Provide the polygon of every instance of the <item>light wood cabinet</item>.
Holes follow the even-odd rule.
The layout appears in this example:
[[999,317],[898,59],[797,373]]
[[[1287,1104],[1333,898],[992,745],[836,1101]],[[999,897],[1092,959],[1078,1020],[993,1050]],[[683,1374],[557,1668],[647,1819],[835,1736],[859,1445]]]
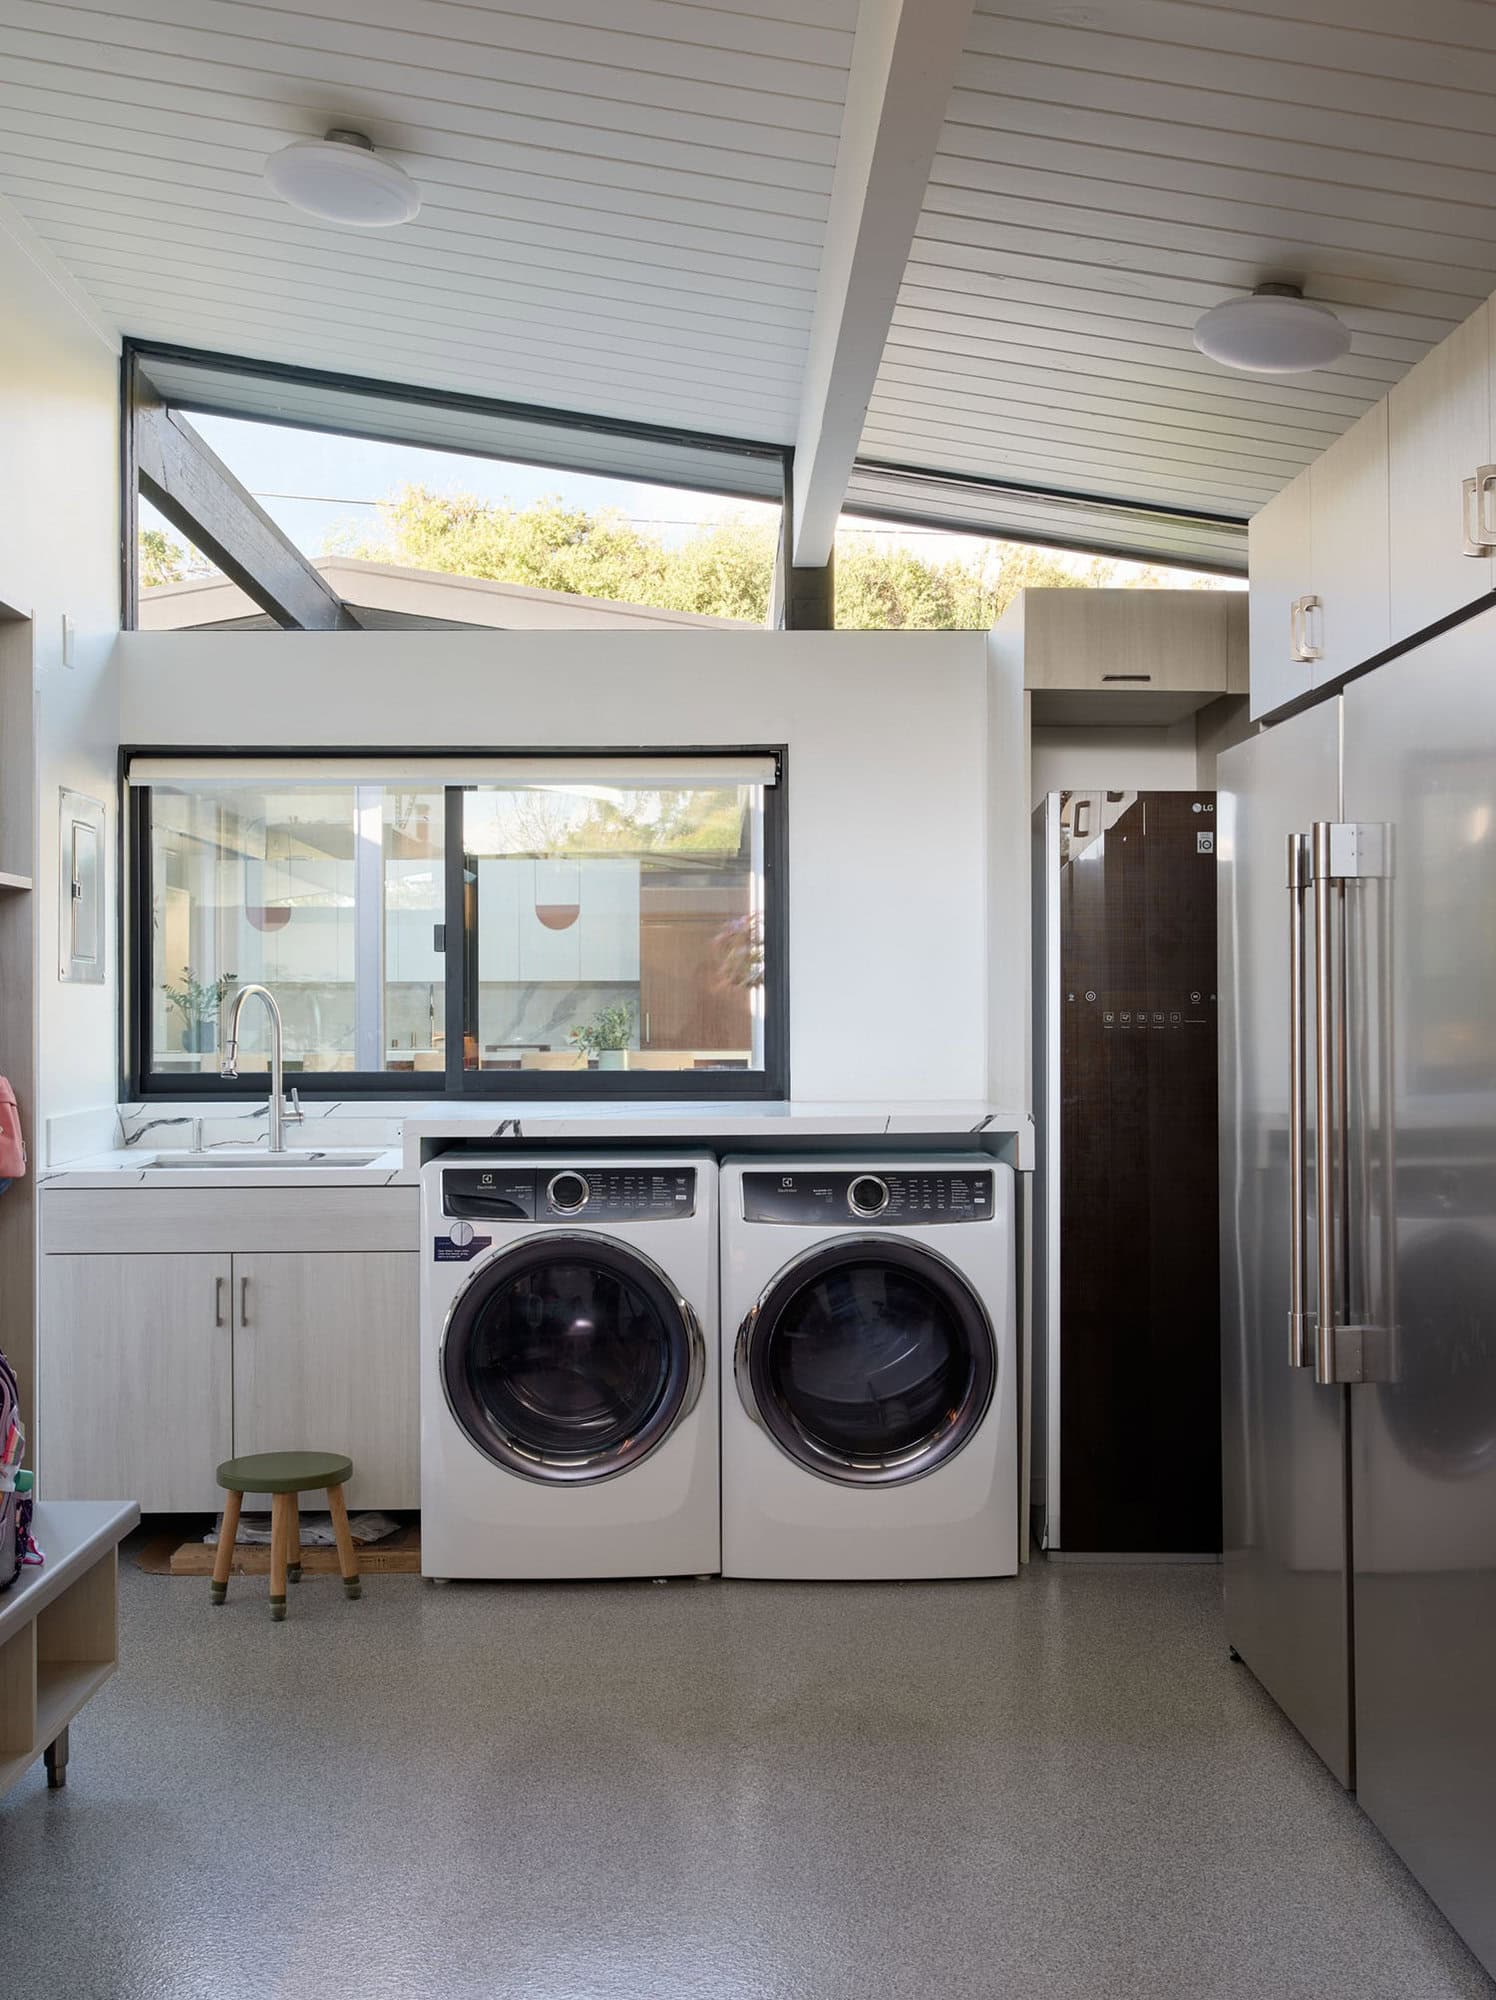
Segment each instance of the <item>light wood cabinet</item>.
[[1251,711],[1254,717],[1277,709],[1383,651],[1390,642],[1388,414],[1385,399],[1374,406],[1254,517],[1249,528],[1251,648]]
[[1389,487],[1388,468],[1388,408],[1383,398],[1308,467],[1310,498],[1310,599],[1300,616],[1313,686],[1322,685],[1386,649],[1390,641],[1388,562]]
[[1024,688],[1030,692],[1034,720],[1042,722],[1173,722],[1230,691],[1234,656],[1245,651],[1246,600],[1243,593],[1230,591],[1038,588],[1022,592],[998,628],[1022,650]]
[[[69,1212],[52,1219],[52,1240],[69,1245],[42,1257],[40,1483],[48,1499],[133,1498],[148,1512],[209,1511],[222,1502],[214,1473],[223,1458],[261,1450],[320,1449],[347,1453],[355,1463],[348,1498],[356,1506],[403,1508],[419,1505],[419,1257],[413,1249],[98,1250],[74,1248],[87,1224],[74,1205],[95,1203],[96,1235],[108,1238],[109,1211],[129,1203],[144,1242],[171,1226],[191,1232],[175,1212],[180,1194],[163,1203],[149,1195],[53,1191],[44,1197],[44,1240],[48,1205],[64,1202]],[[264,1196],[257,1191],[246,1200],[240,1226],[253,1241]],[[329,1220],[312,1213],[301,1240]]]
[[352,1506],[416,1507],[419,1503],[418,1255],[400,1251],[371,1254],[246,1254],[233,1257],[234,1452],[328,1449],[348,1454],[355,1467],[346,1495]]
[[1255,517],[1249,526],[1251,713],[1265,716],[1496,591],[1496,303],[1494,298],[1459,326]]
[[215,1466],[234,1451],[230,1258],[224,1254],[66,1254],[41,1260],[39,1489],[48,1499],[95,1500],[129,1498],[148,1511],[206,1511],[218,1506]]
[[1492,381],[1496,336],[1496,310],[1484,305],[1417,364],[1389,393],[1390,535],[1391,631],[1396,640],[1420,631],[1496,587],[1496,555],[1464,553],[1473,523],[1473,497],[1466,490],[1478,467],[1496,457],[1492,445],[1496,406]]
[[1299,638],[1303,601],[1312,589],[1311,503],[1308,473],[1302,473],[1254,515],[1249,525],[1250,709],[1254,717],[1267,713],[1313,690],[1312,663],[1302,655]]

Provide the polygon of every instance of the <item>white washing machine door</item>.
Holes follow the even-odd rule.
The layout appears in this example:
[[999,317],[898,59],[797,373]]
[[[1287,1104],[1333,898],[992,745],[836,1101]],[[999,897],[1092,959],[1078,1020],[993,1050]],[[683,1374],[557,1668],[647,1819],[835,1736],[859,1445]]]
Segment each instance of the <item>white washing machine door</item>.
[[454,1419],[477,1449],[510,1472],[543,1483],[574,1484],[606,1480],[640,1463],[688,1416],[700,1393],[705,1369],[704,1339],[694,1310],[652,1261],[622,1243],[578,1231],[555,1230],[532,1236],[480,1264],[451,1307],[443,1334],[440,1365],[446,1398]]
[[891,1233],[826,1241],[784,1267],[744,1320],[735,1349],[735,1376],[744,1406],[786,1455],[810,1472],[845,1485],[892,1485],[922,1477],[961,1450],[975,1432],[992,1401],[997,1371],[997,1346],[990,1318],[965,1276],[936,1252]]

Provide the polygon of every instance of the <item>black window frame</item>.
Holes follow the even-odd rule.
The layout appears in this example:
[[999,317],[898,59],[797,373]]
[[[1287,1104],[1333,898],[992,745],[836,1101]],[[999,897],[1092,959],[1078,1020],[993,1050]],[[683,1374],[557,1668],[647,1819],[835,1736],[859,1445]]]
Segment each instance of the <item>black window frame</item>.
[[[790,1093],[788,842],[788,762],[787,745],[702,745],[698,746],[434,747],[415,753],[423,768],[447,758],[456,764],[482,758],[555,761],[637,756],[651,761],[772,756],[778,776],[764,788],[764,1065],[761,1070],[581,1071],[468,1070],[463,1063],[470,976],[469,930],[463,919],[466,877],[461,831],[463,794],[479,787],[455,781],[445,786],[446,1068],[441,1072],[297,1071],[290,1079],[307,1099],[642,1101],[788,1101]],[[119,783],[121,961],[128,969],[121,982],[120,1061],[122,1096],[128,1101],[264,1098],[267,1086],[262,1074],[226,1079],[211,1074],[171,1075],[149,1069],[152,988],[150,786],[128,783],[129,765],[134,758],[161,757],[202,762],[206,773],[217,760],[252,758],[346,762],[352,781],[361,762],[413,757],[410,746],[394,749],[365,746],[298,752],[285,747],[133,745],[120,748]]]
[[[825,606],[798,618],[796,593],[783,583],[790,576],[794,513],[793,445],[660,423],[612,417],[247,356],[180,343],[126,336],[121,349],[119,405],[120,527],[120,581],[123,630],[139,630],[139,505],[141,494],[140,412],[143,398],[155,397],[148,375],[152,361],[203,369],[262,385],[278,385],[378,401],[387,400],[440,414],[532,424],[584,440],[588,437],[680,449],[716,460],[723,467],[721,480],[674,480],[656,471],[653,482],[734,497],[766,498],[755,481],[751,494],[732,470],[751,462],[775,468],[781,515],[779,537],[781,588],[769,624],[792,629],[798,622],[819,630],[827,622]],[[188,418],[197,413],[403,444],[413,440],[384,430],[375,417],[367,425],[329,418],[317,421],[284,412],[274,415],[238,402],[232,393],[167,401],[169,411]],[[551,467],[547,457],[519,451],[512,459],[471,442],[461,447],[434,435],[423,448]],[[602,456],[590,463],[583,453],[569,469],[609,479],[651,479],[649,472],[627,473]],[[197,546],[203,527],[184,518],[178,529]],[[286,539],[267,521],[272,536]]]

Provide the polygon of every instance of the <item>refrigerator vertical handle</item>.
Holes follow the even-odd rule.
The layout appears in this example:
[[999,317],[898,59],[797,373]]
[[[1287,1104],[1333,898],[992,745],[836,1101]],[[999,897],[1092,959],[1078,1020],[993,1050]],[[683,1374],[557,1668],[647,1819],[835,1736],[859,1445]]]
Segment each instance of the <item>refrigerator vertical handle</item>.
[[1315,1165],[1318,1286],[1315,1356],[1316,1382],[1327,1385],[1337,1382],[1336,1153],[1338,1148],[1336,1090],[1341,1051],[1341,1031],[1333,966],[1334,943],[1341,884],[1335,879],[1331,844],[1332,822],[1315,822],[1312,834],[1315,926],[1316,1155]]
[[1310,835],[1295,832],[1287,837],[1287,884],[1289,899],[1289,1175],[1290,1201],[1289,1366],[1308,1367],[1314,1359],[1310,1328],[1312,1316],[1307,1309],[1309,1256],[1306,1223],[1307,1093],[1305,928],[1307,895],[1312,879]]

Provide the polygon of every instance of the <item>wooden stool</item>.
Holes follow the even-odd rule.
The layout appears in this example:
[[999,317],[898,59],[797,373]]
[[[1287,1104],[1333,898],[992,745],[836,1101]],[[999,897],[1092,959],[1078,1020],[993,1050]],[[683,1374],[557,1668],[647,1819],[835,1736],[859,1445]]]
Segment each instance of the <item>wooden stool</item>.
[[224,1461],[217,1469],[216,1479],[227,1495],[211,1586],[213,1604],[224,1604],[244,1492],[268,1492],[272,1497],[270,1604],[272,1619],[285,1619],[287,1581],[300,1582],[302,1573],[298,1497],[303,1490],[325,1489],[336,1539],[345,1597],[356,1600],[361,1594],[361,1582],[342,1487],[352,1474],[352,1461],[346,1457],[320,1452],[258,1453]]

